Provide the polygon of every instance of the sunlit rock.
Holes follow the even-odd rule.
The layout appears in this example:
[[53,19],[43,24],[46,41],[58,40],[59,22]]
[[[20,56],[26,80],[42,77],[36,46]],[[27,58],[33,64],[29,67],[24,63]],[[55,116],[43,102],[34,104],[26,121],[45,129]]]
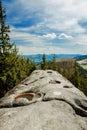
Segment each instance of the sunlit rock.
[[71,83],[65,78],[62,75],[55,71],[49,70],[35,70],[31,75],[16,86],[5,95],[0,101],[0,129],[3,130],[29,130],[27,129],[34,130],[87,130],[87,97]]

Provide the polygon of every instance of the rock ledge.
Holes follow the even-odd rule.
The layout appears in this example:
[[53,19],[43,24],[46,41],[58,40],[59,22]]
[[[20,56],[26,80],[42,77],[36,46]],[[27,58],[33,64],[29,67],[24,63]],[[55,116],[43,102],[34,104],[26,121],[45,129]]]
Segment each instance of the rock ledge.
[[16,86],[5,95],[0,101],[0,129],[3,130],[20,130],[18,129],[25,130],[29,130],[27,129],[34,130],[83,130],[87,130],[87,97],[79,90],[66,79],[60,74],[58,72],[51,70],[35,70],[31,75]]

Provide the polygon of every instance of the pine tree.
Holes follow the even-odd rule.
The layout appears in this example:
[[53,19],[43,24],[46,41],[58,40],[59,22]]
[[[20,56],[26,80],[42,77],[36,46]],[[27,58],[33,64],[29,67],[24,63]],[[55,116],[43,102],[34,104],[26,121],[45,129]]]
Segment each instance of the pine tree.
[[42,59],[41,69],[45,70],[47,66],[45,65],[47,64],[46,61],[46,56],[47,55],[43,54]]
[[10,38],[8,33],[10,32],[9,28],[10,27],[5,24],[6,20],[6,11],[3,7],[2,9],[2,3],[0,0],[0,54],[3,54],[7,52],[11,49],[13,45],[9,43]]

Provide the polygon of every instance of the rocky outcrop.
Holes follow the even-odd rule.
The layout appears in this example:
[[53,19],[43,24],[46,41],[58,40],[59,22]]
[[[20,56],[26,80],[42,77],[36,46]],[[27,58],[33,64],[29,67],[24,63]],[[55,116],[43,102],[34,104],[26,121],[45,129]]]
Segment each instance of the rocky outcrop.
[[35,70],[29,77],[24,80],[18,85],[8,92],[0,101],[0,129],[3,130],[20,130],[18,129],[25,130],[29,130],[27,129],[34,130],[87,130],[87,97],[79,90],[60,74],[58,72],[50,70]]

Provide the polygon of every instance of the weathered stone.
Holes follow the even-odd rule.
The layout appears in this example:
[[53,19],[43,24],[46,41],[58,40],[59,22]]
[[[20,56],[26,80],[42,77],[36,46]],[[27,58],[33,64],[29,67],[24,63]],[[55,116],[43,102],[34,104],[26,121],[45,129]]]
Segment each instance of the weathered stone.
[[60,74],[58,72],[50,70],[35,70],[31,75],[31,76],[22,81],[22,82],[7,93],[0,101],[0,129],[3,130],[29,130],[27,129],[34,130],[87,130],[87,97],[79,90],[66,79]]

